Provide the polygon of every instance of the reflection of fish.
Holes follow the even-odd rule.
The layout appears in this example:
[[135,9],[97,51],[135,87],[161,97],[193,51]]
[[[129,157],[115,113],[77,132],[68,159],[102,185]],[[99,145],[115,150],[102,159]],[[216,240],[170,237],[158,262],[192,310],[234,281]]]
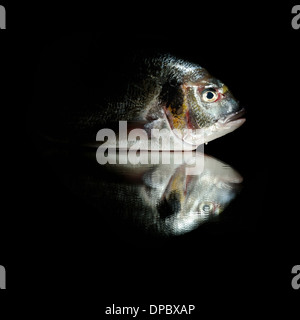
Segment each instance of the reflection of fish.
[[[201,171],[196,175],[187,175],[187,171],[188,165],[184,164],[172,167],[170,171],[166,169],[164,165],[160,165],[153,170],[146,172],[143,177],[144,182],[144,186],[140,191],[142,199],[152,208],[155,219],[157,231],[162,234],[169,235],[178,235],[191,231],[209,219],[218,215],[222,212],[235,196],[239,189],[239,185],[242,181],[242,177],[233,169],[221,162],[211,157],[205,156],[201,153],[197,153],[196,158],[204,158],[196,160],[199,164],[204,161]],[[176,158],[176,154],[172,156]]]
[[[138,127],[145,130],[150,138],[151,129],[166,129],[164,133],[173,137],[179,145],[168,146],[158,140],[152,147],[162,150],[173,149],[194,149],[199,145],[225,135],[242,125],[245,119],[241,118],[243,111],[226,86],[220,81],[214,78],[204,69],[196,64],[184,61],[168,54],[134,54],[124,62],[116,61],[112,63],[101,64],[100,70],[93,65],[88,67],[83,64],[77,80],[69,79],[74,83],[64,101],[60,95],[58,101],[50,105],[44,116],[50,130],[45,135],[63,140],[90,144],[94,143],[97,132],[102,128],[108,128],[122,120],[129,121],[128,130]],[[80,91],[88,92],[90,96],[71,103],[70,94],[76,96]],[[91,77],[88,70],[93,68],[99,72],[97,76]],[[101,83],[97,85],[97,78],[102,78]],[[39,115],[43,110],[43,105],[38,110]],[[97,87],[91,91],[90,86]],[[59,107],[54,104],[61,104]],[[51,91],[51,95],[56,93]],[[186,129],[191,129],[188,133]]]
[[[86,156],[84,162],[76,161],[76,157],[65,157],[61,154],[57,154],[56,158],[58,166],[61,170],[64,181],[76,193],[101,210],[102,215],[110,219],[115,226],[127,224],[135,227],[144,233],[162,236],[171,236],[183,234],[195,229],[210,218],[217,216],[222,212],[235,196],[243,177],[229,166],[215,159],[198,152],[190,152],[183,162],[177,153],[171,153],[171,164],[120,165],[122,164],[98,166],[93,169],[91,164],[95,163],[93,153]],[[195,171],[190,175],[188,161],[195,158],[199,166],[190,169]]]

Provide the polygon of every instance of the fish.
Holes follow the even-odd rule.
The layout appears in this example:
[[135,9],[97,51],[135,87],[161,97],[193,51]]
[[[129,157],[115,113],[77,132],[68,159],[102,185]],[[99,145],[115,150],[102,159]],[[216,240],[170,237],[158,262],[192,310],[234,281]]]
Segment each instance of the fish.
[[[135,129],[141,130],[139,150],[195,150],[198,146],[223,136],[239,128],[245,121],[245,110],[234,97],[227,86],[221,81],[210,75],[207,70],[196,63],[187,61],[167,52],[153,51],[155,52],[135,52],[125,57],[113,56],[112,61],[105,61],[99,57],[96,65],[90,54],[86,56],[86,61],[79,66],[71,65],[66,69],[79,68],[78,75],[74,70],[68,80],[71,84],[66,84],[64,69],[57,70],[59,78],[65,79],[60,88],[61,93],[58,99],[53,98],[53,103],[48,102],[48,107],[39,106],[38,114],[43,116],[39,121],[43,136],[52,141],[77,144],[95,147],[103,144],[105,139],[98,132],[104,129],[110,129],[115,131],[118,143],[114,145],[106,142],[106,146],[118,148],[126,144],[127,150],[136,144],[136,140],[130,141],[128,134]],[[127,135],[119,136],[118,124],[124,120],[127,124]],[[47,78],[49,74],[45,73],[42,77]],[[50,95],[55,95],[54,88]],[[61,80],[57,79],[56,84]]]
[[[138,69],[140,74],[134,81],[130,81],[130,87],[120,102],[108,103],[103,117],[108,120],[107,124],[112,121],[112,117],[120,121],[127,121],[131,129],[138,128],[146,133],[140,135],[139,150],[195,150],[198,146],[223,136],[239,128],[245,121],[245,109],[241,107],[228,88],[224,83],[213,77],[203,68],[196,64],[188,62],[170,55],[166,54],[143,60]],[[119,136],[119,145],[124,145],[124,140],[128,140],[128,135]],[[135,141],[130,144],[126,144],[128,149],[134,145]],[[151,134],[158,131],[159,135]],[[110,111],[114,109],[114,115]],[[107,143],[105,147],[111,147]]]

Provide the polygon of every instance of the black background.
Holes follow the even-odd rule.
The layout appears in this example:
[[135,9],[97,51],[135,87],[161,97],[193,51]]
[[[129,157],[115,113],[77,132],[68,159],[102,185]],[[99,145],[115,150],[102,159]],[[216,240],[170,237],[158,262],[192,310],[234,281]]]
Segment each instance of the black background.
[[[187,2],[165,5],[152,3],[138,4],[128,3],[94,6],[82,3],[65,6],[53,2],[47,5],[30,4],[14,5],[2,2],[7,11],[7,31],[1,31],[1,157],[2,167],[1,254],[0,263],[6,267],[8,276],[6,295],[8,301],[29,309],[41,306],[45,312],[57,314],[55,306],[62,305],[65,313],[78,312],[96,312],[96,316],[104,316],[104,307],[113,303],[127,305],[156,304],[197,304],[198,317],[204,311],[243,315],[249,314],[288,312],[295,306],[297,292],[291,288],[291,267],[299,263],[298,184],[297,171],[299,84],[299,49],[300,31],[291,28],[291,8],[295,3],[276,4]],[[121,230],[119,238],[111,235],[111,227],[102,225],[101,213],[71,194],[48,165],[42,162],[37,149],[26,129],[28,111],[32,104],[40,60],[45,47],[62,36],[84,31],[101,32],[120,43],[137,39],[143,43],[149,39],[186,59],[198,63],[224,82],[247,109],[247,122],[236,132],[210,143],[205,148],[205,152],[231,165],[242,174],[246,183],[243,192],[233,204],[222,223],[205,226],[185,237],[164,243],[160,246],[134,242],[135,238],[125,239]],[[236,305],[242,306],[242,311],[237,310]]]

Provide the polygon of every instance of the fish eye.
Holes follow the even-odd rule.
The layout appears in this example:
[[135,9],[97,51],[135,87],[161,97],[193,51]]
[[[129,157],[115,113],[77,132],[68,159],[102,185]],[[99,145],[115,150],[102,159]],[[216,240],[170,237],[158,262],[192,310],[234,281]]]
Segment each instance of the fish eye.
[[205,89],[201,94],[201,97],[204,102],[215,102],[218,98],[218,94],[215,89],[211,88],[207,88],[209,89]]
[[202,214],[211,214],[214,210],[214,204],[210,202],[202,202],[199,207],[200,211],[199,213]]

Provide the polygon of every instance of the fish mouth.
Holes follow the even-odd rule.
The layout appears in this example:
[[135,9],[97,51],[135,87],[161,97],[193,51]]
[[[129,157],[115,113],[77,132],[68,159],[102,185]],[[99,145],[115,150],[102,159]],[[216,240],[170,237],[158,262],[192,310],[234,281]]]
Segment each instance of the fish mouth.
[[237,120],[245,120],[245,118],[241,118],[245,115],[246,111],[243,107],[242,109],[236,112],[234,112],[225,117],[222,118],[217,121],[218,122],[225,124],[233,122]]
[[[213,124],[208,127],[199,128],[197,123],[191,119],[189,109],[186,113],[187,117],[184,118],[185,129],[180,128],[179,131],[174,124],[172,115],[166,110],[165,114],[171,129],[175,135],[189,145],[191,145],[195,148],[204,143],[214,140],[231,132],[235,130],[241,126],[246,120],[243,116],[244,116],[246,112],[244,108],[240,110],[232,113],[219,119]],[[191,130],[184,130],[186,129],[193,129]]]

